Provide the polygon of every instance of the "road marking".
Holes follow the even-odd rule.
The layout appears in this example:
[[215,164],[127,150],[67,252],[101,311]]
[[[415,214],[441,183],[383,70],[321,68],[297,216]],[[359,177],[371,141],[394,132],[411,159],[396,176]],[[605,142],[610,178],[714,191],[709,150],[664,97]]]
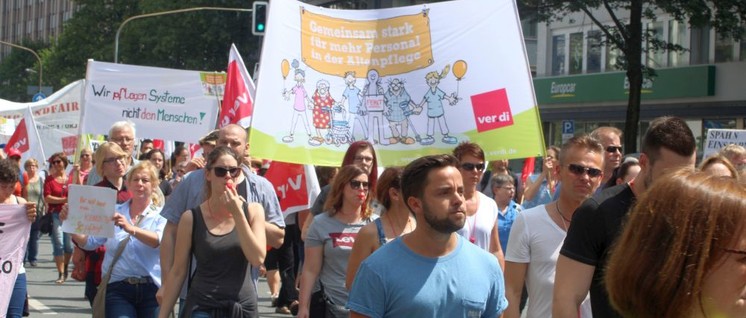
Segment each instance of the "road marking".
[[41,314],[48,315],[57,315],[58,313],[54,311],[39,301],[35,299],[31,298],[28,298],[29,307],[34,310],[40,312]]

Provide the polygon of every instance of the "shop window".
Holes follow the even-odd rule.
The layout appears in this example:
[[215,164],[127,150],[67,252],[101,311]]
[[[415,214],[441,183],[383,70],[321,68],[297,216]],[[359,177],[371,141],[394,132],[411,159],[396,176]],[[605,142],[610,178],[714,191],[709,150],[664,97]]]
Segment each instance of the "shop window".
[[616,66],[617,62],[621,55],[621,53],[619,49],[614,47],[610,44],[607,43],[606,48],[606,60],[605,71],[609,72],[612,71],[619,71]]
[[553,36],[552,41],[552,75],[561,75],[565,74],[565,34]]
[[[669,29],[668,32],[668,42],[671,44],[678,45],[686,49],[690,46],[686,43],[687,37],[686,30],[688,29],[684,23],[674,20],[670,20],[668,24]],[[673,67],[679,66],[683,66],[688,64],[688,60],[686,57],[686,52],[682,51],[680,52],[672,51],[668,51],[668,66]]]
[[[666,65],[666,52],[663,50],[655,50],[655,46],[650,42],[648,42],[647,49],[647,66],[652,68],[665,67]],[[648,31],[652,37],[653,37],[657,40],[662,41],[665,39],[664,34],[664,26],[663,22],[653,22],[647,24]]]
[[709,50],[710,26],[691,28],[690,50],[690,64],[694,65],[701,64],[705,64],[709,63]]
[[596,73],[601,71],[601,57],[602,47],[601,42],[602,34],[600,30],[592,30],[587,33],[587,49],[588,53],[586,71],[588,73]]
[[716,36],[715,45],[715,62],[718,63],[729,62],[734,61],[734,39],[727,37]]
[[569,66],[569,74],[578,74],[582,73],[583,67],[583,39],[584,37],[582,32],[570,34],[570,43],[569,51],[570,55]]

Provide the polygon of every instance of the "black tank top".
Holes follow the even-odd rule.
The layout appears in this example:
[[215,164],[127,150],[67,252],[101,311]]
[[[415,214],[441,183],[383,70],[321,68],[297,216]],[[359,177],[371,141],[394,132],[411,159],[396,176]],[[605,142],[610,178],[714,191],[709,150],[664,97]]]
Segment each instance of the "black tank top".
[[[191,316],[191,312],[196,310],[210,312],[212,317],[258,317],[257,294],[251,276],[251,268],[249,263],[243,255],[235,228],[231,232],[220,236],[209,233],[199,206],[192,209],[193,216],[192,251],[198,263],[187,295],[186,308],[187,317]],[[246,214],[248,206],[244,203],[244,211]]]

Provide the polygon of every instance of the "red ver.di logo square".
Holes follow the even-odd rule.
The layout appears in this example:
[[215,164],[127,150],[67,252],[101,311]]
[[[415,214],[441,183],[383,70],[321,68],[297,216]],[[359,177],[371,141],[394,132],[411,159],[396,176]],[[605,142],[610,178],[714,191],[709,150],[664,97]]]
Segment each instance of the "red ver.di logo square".
[[513,118],[506,91],[505,89],[499,89],[471,96],[472,105],[475,118],[476,127],[478,132],[483,132],[507,126],[513,125]]

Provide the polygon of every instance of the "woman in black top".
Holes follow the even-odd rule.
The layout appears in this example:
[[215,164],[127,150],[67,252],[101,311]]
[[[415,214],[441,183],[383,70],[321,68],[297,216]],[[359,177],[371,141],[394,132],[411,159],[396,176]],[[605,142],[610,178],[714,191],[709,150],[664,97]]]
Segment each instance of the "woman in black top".
[[[173,308],[189,268],[189,263],[192,252],[197,261],[196,271],[190,280],[190,286],[183,312],[186,317],[258,317],[256,289],[251,278],[251,265],[259,267],[263,262],[266,252],[266,240],[264,228],[264,212],[262,206],[256,202],[248,204],[236,193],[235,180],[242,172],[240,165],[240,156],[227,147],[221,146],[212,151],[206,161],[206,201],[199,206],[185,212],[178,225],[177,237],[190,239],[179,239],[176,244],[173,267],[164,281],[164,296],[161,308]],[[165,318],[169,317],[169,310],[161,310],[158,317]],[[245,257],[236,257],[241,254]]]

